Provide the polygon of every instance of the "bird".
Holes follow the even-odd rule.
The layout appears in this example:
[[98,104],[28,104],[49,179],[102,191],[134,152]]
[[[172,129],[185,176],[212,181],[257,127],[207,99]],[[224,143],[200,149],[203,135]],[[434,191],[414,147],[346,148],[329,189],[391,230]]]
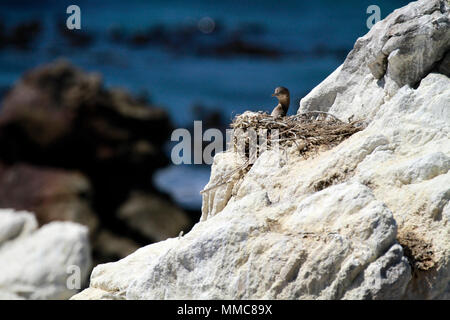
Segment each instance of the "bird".
[[284,87],[280,86],[275,89],[275,90],[272,96],[277,98],[279,103],[278,104],[273,110],[271,114],[271,116],[275,117],[276,118],[282,117],[286,115],[289,108],[290,102],[290,97],[289,90]]

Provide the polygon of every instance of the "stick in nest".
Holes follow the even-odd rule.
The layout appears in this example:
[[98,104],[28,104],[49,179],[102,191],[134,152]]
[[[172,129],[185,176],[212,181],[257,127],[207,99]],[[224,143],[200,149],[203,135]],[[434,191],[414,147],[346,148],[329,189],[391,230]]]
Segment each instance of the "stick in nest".
[[249,161],[247,159],[247,161],[237,168],[228,173],[221,177],[218,183],[212,186],[207,188],[200,191],[200,194],[202,194],[206,192],[216,188],[225,184],[229,183],[231,179],[234,174],[241,170],[245,170],[249,165]]
[[[230,182],[230,178],[237,172],[241,171],[241,175],[245,174],[251,167],[254,161],[260,155],[267,149],[271,149],[275,146],[279,147],[281,152],[296,144],[298,153],[306,159],[309,156],[318,152],[320,148],[331,148],[337,145],[350,136],[364,128],[364,124],[363,120],[359,120],[348,123],[342,121],[338,118],[330,113],[321,111],[309,111],[304,113],[292,116],[288,116],[276,119],[266,113],[258,112],[259,113],[247,112],[241,115],[237,115],[230,126],[234,129],[233,140],[233,149],[239,153],[245,163],[221,178],[217,184],[201,191],[203,193]],[[310,116],[312,114],[318,114],[323,116],[315,119]],[[253,138],[259,135],[259,144],[253,145],[257,139]],[[261,138],[261,132],[265,132],[266,136]],[[252,150],[256,150],[256,154],[250,154]],[[253,133],[249,132],[254,129]]]
[[[278,141],[281,147],[287,147],[298,141],[303,140],[310,149],[316,149],[321,146],[333,147],[339,143],[346,137],[350,136],[356,132],[362,130],[361,121],[355,121],[351,123],[346,123],[330,113],[321,111],[311,111],[302,114],[276,119],[265,113],[245,113],[236,117],[230,126],[234,129],[241,129],[240,136],[235,135],[234,144],[236,149],[238,142],[243,144],[243,138],[248,151],[250,141],[248,135],[242,135],[242,132],[247,132],[250,130],[257,132],[262,129],[266,129],[268,134],[278,130],[277,139],[267,137],[267,143],[270,147],[270,142]],[[321,119],[312,119],[308,114],[317,114],[326,116]]]

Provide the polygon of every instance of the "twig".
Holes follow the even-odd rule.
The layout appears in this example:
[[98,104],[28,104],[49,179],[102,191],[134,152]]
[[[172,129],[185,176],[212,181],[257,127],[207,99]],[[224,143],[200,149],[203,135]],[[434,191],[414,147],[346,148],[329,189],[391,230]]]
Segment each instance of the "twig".
[[321,111],[306,111],[308,112],[301,113],[299,116],[311,113],[320,114],[325,114],[330,116],[336,120],[340,121],[340,122],[344,123],[344,122],[332,114],[327,112]]

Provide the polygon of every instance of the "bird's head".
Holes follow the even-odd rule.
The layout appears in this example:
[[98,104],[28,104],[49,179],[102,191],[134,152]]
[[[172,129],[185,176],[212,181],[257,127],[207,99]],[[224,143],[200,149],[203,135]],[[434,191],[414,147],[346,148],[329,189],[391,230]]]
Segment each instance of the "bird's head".
[[289,91],[287,88],[283,87],[279,86],[281,87],[277,87],[272,95],[273,97],[277,97],[277,99],[281,102],[290,100],[289,99]]

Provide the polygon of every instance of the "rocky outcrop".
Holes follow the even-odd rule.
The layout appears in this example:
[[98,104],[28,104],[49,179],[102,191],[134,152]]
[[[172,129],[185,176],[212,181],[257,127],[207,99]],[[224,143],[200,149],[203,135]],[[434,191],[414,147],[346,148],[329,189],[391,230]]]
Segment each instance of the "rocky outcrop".
[[[18,212],[2,209],[0,213],[0,299],[67,299],[81,289],[77,285],[83,285],[87,279],[91,264],[91,256],[87,228],[71,222],[52,222],[37,230],[38,224],[33,214],[24,211]],[[69,276],[76,276],[79,270],[79,279],[74,279],[74,287],[70,281]]]
[[0,50],[6,47],[13,47],[22,50],[29,50],[43,31],[43,23],[38,20],[31,20],[29,21],[21,22],[9,28],[8,28],[2,23],[4,22],[0,22]]
[[95,173],[107,176],[113,174],[118,175],[126,171],[122,180],[129,185],[132,181],[142,182],[143,173],[151,173],[169,162],[160,148],[172,132],[168,116],[164,110],[150,106],[133,98],[124,91],[105,89],[99,74],[86,73],[74,67],[64,60],[57,62],[37,68],[25,74],[4,99],[0,117],[0,144],[2,151],[2,159],[6,162],[28,161],[33,163],[68,168],[76,168],[91,175]]
[[383,104],[396,94],[398,90],[404,86],[417,87],[422,79],[431,72],[435,71],[444,73],[444,69],[448,68],[447,60],[443,57],[450,52],[450,21],[448,0],[432,0],[430,1],[414,1],[407,6],[396,10],[383,20],[374,25],[368,33],[357,40],[352,51],[348,55],[344,63],[300,102],[299,112],[314,110],[328,111],[341,116],[343,120],[351,116],[373,118]]
[[351,116],[367,120],[367,127],[330,150],[320,152],[306,159],[297,155],[294,148],[282,153],[265,151],[246,174],[223,182],[222,178],[240,167],[241,163],[236,153],[229,151],[215,156],[210,182],[205,188],[201,221],[185,236],[166,240],[140,249],[119,262],[97,266],[91,276],[90,287],[73,299],[417,299],[450,299],[450,78],[441,72],[445,54],[450,48],[450,7],[446,1],[422,0],[397,10],[375,26],[367,35],[359,39],[343,65],[300,102],[300,112],[315,110],[327,111],[344,120]]
[[[105,88],[99,74],[83,72],[66,61],[57,61],[28,71],[5,96],[0,113],[0,190],[0,207],[36,212],[39,224],[59,220],[79,222],[89,227],[96,261],[103,262],[120,259],[137,247],[178,234],[192,225],[188,216],[165,195],[157,191],[152,182],[152,174],[169,163],[163,147],[172,129],[168,115],[164,110],[132,96],[123,90]],[[135,191],[152,200],[138,210],[127,210],[126,215],[126,225],[119,217],[121,208],[129,203],[129,199]],[[151,227],[153,235],[137,230],[140,226]],[[155,223],[155,211],[158,211],[160,224]],[[160,227],[162,223],[171,228]],[[117,245],[110,246],[111,241]]]

